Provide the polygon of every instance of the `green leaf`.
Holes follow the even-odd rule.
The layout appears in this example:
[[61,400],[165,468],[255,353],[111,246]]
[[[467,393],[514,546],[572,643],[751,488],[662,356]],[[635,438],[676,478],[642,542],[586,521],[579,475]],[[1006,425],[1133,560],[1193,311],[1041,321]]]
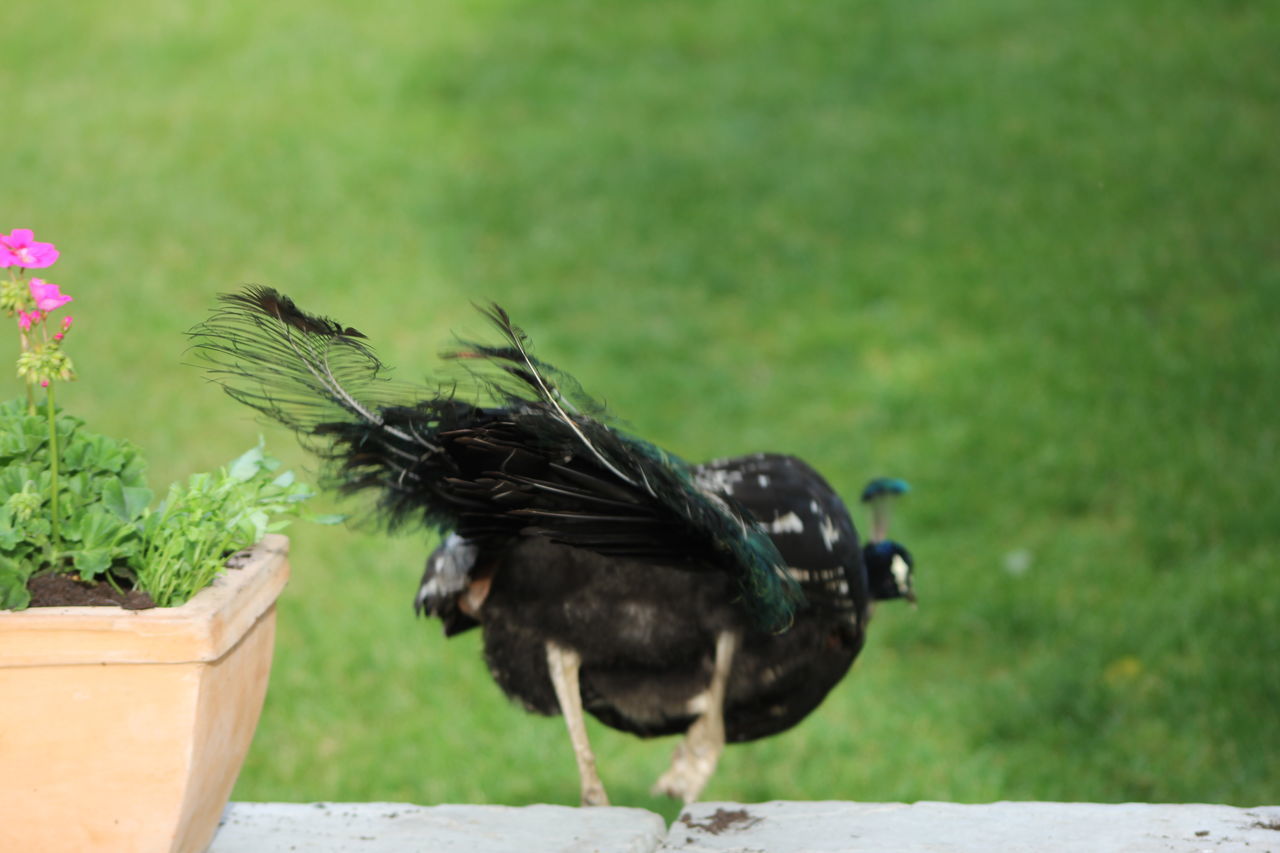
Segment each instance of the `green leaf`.
[[5,556],[0,556],[0,609],[17,610],[25,609],[30,601],[30,594],[26,586],[27,581],[33,568],[30,563],[23,563]]
[[123,490],[125,501],[125,506],[128,520],[134,520],[142,516],[147,510],[154,496],[152,490],[146,487],[130,486],[125,486]]
[[214,481],[211,473],[198,473],[193,475],[189,478],[188,487],[191,492],[197,493],[211,490]]
[[236,481],[244,482],[252,479],[263,467],[265,455],[264,442],[260,439],[259,444],[231,462],[227,467],[227,476]]
[[125,465],[119,473],[119,477],[125,486],[131,487],[146,488],[146,463],[137,449],[131,445],[127,448]]
[[254,529],[251,538],[255,541],[261,538],[265,532],[270,520],[270,515],[265,511],[260,510],[250,513],[249,520]]
[[75,552],[73,560],[75,567],[84,579],[91,579],[104,572],[112,565],[114,556],[110,548],[95,548],[86,550],[80,550]]
[[120,519],[126,521],[130,519],[123,490],[123,486],[118,479],[110,479],[103,483],[101,494],[103,505]]
[[127,522],[139,519],[150,504],[154,496],[150,489],[143,487],[126,486],[120,478],[112,478],[105,481],[102,486],[102,502],[119,520]]
[[133,532],[133,528],[119,518],[113,513],[99,506],[95,506],[80,517],[76,528],[84,549],[110,548]]
[[28,466],[21,464],[11,464],[0,471],[0,498],[6,498],[11,495],[24,491],[28,482],[32,481],[35,474]]
[[39,448],[41,443],[39,439],[30,435],[24,430],[5,429],[0,434],[0,458],[26,457]]
[[81,471],[69,475],[63,474],[60,478],[60,489],[63,496],[79,501],[83,501],[88,496],[92,494],[92,482],[90,477]]
[[93,453],[86,460],[97,469],[117,474],[124,466],[126,461],[125,449],[122,443],[105,436],[95,435],[88,441]]
[[12,511],[6,506],[0,505],[0,550],[9,551],[16,549],[19,543],[23,541],[24,537],[13,524]]
[[22,543],[43,544],[48,542],[51,531],[50,521],[44,517],[29,519],[18,528]]

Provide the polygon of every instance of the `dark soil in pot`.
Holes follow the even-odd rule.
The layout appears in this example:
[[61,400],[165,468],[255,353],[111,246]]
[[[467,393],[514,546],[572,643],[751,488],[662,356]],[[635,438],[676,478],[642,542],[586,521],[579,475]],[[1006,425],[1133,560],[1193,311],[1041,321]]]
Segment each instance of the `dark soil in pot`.
[[148,593],[138,590],[118,591],[106,582],[85,583],[65,574],[47,574],[30,578],[26,586],[32,597],[29,607],[86,606],[118,606],[131,610],[149,609],[156,606]]

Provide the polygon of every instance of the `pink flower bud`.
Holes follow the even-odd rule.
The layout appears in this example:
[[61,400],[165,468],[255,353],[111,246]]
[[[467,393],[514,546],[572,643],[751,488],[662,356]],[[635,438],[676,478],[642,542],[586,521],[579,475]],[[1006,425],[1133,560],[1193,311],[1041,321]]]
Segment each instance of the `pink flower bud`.
[[73,319],[71,315],[68,315],[64,317],[62,324],[62,329],[64,333],[69,330],[72,325]]
[[39,311],[32,311],[30,312],[19,312],[18,317],[18,321],[20,328],[24,331],[29,331],[34,325],[42,320],[45,315]]
[[40,382],[42,388],[48,388],[50,383],[48,379],[45,379]]

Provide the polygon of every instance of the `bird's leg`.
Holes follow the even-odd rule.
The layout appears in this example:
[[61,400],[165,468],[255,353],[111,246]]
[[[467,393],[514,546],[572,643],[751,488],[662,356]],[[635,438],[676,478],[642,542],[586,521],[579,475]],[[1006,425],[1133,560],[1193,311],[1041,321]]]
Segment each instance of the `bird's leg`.
[[739,639],[737,634],[728,631],[718,634],[713,672],[710,687],[699,699],[705,698],[705,709],[687,731],[685,737],[674,751],[671,767],[658,779],[651,792],[683,800],[686,804],[696,801],[715,770],[725,744],[725,732],[723,712],[727,685]]
[[581,805],[586,806],[609,806],[606,793],[597,772],[595,761],[588,739],[581,700],[579,677],[581,658],[575,651],[560,646],[553,642],[547,642],[548,666],[553,686],[568,730],[578,767],[581,785]]

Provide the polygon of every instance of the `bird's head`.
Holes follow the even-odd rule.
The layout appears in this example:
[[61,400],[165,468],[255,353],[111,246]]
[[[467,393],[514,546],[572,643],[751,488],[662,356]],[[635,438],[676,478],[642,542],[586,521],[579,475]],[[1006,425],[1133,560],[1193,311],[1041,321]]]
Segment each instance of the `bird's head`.
[[913,584],[913,559],[904,546],[887,538],[891,504],[898,497],[910,491],[909,485],[901,479],[881,477],[869,482],[862,492],[861,501],[870,505],[872,513],[872,531],[870,539],[863,552],[872,598],[878,600],[897,598],[904,598],[914,605],[916,601]]
[[913,560],[908,550],[900,544],[891,540],[868,543],[864,548],[864,560],[866,566],[871,597],[875,600],[903,598],[914,605],[916,600],[913,584]]

